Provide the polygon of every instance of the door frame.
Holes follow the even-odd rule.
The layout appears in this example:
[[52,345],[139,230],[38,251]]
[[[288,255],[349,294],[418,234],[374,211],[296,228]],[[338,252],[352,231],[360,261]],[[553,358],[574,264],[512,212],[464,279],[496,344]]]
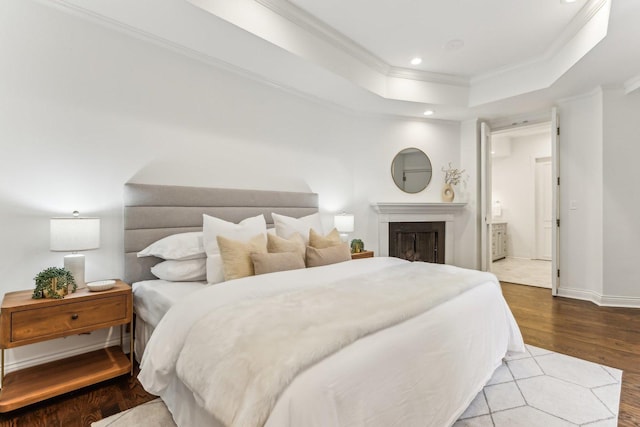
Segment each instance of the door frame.
[[558,288],[560,284],[560,187],[560,124],[559,115],[556,107],[554,106],[551,111],[552,149],[552,171],[553,175],[552,186],[552,219],[555,219],[556,224],[552,226],[552,295],[556,297]]
[[[491,271],[491,235],[490,231],[491,221],[491,168],[492,164],[491,155],[491,127],[485,122],[480,122],[480,204],[480,209],[479,213],[481,226],[480,231],[480,271]],[[557,296],[557,290],[560,285],[560,201],[561,194],[560,189],[560,123],[557,109],[555,105],[551,110],[551,152],[553,176],[552,187],[552,217],[556,223],[552,228],[552,287],[551,292],[553,296]]]
[[480,247],[480,269],[483,271],[491,271],[492,255],[491,228],[492,214],[491,209],[492,203],[492,183],[491,130],[490,126],[485,122],[481,122],[480,125],[480,221],[481,226]]

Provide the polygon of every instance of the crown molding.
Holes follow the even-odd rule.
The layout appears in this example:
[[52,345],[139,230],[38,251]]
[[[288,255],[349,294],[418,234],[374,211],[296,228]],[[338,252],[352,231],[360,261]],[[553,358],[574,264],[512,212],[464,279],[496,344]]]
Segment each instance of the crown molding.
[[391,77],[420,81],[452,85],[456,86],[469,87],[469,79],[465,77],[449,74],[437,73],[391,66],[386,76]]
[[[277,89],[292,95],[340,112],[344,114],[357,115],[367,114],[307,93],[268,78],[215,57],[190,48],[123,23],[109,17],[70,3],[65,0],[34,0],[39,3],[59,10],[103,27],[152,44],[233,74]],[[407,118],[414,118],[410,116],[389,114],[383,116]],[[372,113],[371,116],[377,117],[380,115]]]
[[302,29],[313,34],[328,43],[354,57],[384,75],[388,74],[391,66],[374,54],[352,40],[342,34],[307,12],[286,0],[253,0],[257,3],[269,9],[284,18],[297,25]]
[[392,66],[371,52],[317,18],[287,0],[253,0],[284,18],[297,25],[302,29],[310,33],[359,60],[384,76],[398,78],[468,87],[469,79],[462,76],[424,71]]
[[610,4],[610,0],[592,0],[584,6],[565,28],[552,44],[541,54],[528,60],[515,64],[505,66],[471,77],[470,81],[472,85],[480,82],[498,77],[502,75],[514,72],[550,61],[555,55],[581,31],[602,8]]

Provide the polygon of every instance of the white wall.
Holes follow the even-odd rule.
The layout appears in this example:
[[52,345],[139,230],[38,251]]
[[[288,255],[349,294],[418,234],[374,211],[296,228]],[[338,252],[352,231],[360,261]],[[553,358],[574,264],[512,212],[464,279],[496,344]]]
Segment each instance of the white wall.
[[551,157],[551,139],[550,132],[545,133],[518,137],[510,137],[510,154],[505,157],[494,157],[492,164],[493,168],[492,181],[492,194],[493,202],[499,201],[502,208],[502,215],[493,219],[507,222],[507,252],[510,257],[526,258],[530,259],[535,258],[536,230],[535,224],[536,214],[535,191],[535,164],[537,158]]
[[455,254],[456,264],[462,267],[477,269],[481,266],[480,241],[480,230],[483,222],[480,213],[480,166],[479,161],[480,155],[479,122],[475,119],[461,122],[460,131],[461,166],[468,176],[466,188],[460,190],[462,200],[466,200],[467,206],[463,213],[457,218],[456,227],[457,232],[456,237],[457,241],[463,243],[457,245]]
[[604,266],[603,293],[606,298],[605,302],[614,304],[620,302],[619,297],[636,301],[640,307],[640,278],[637,267],[640,259],[640,223],[639,219],[640,205],[640,193],[637,188],[640,181],[640,170],[638,163],[640,152],[639,136],[640,132],[640,90],[625,96],[623,90],[604,90],[604,101],[603,192],[603,204],[604,208],[603,219],[603,260]]
[[[439,170],[450,161],[456,164],[459,158],[459,124],[358,116],[210,66],[34,2],[19,1],[4,4],[0,20],[3,35],[0,39],[3,65],[0,69],[0,155],[3,166],[0,170],[0,277],[0,293],[33,288],[33,277],[44,268],[62,264],[62,253],[49,252],[48,218],[70,214],[73,210],[102,219],[102,240],[100,250],[86,252],[87,281],[121,276],[123,271],[122,188],[127,181],[165,184],[319,192],[325,226],[332,226],[333,213],[345,210],[356,213],[356,230],[350,237],[362,237],[369,248],[377,249],[377,230],[372,222],[371,201],[439,201],[443,177]],[[435,172],[429,188],[415,195],[406,195],[394,187],[390,172],[391,161],[397,152],[411,145],[422,149],[430,156]],[[75,348],[104,344],[106,333],[87,335],[8,351],[8,369],[38,357]]]
[[[378,202],[441,202],[441,190],[444,183],[444,173],[440,170],[451,162],[455,166],[460,164],[460,125],[456,122],[445,122],[418,120],[404,120],[384,118],[363,119],[362,136],[352,142],[358,153],[353,158],[354,178],[354,210],[357,216],[356,233],[363,233],[366,237],[365,246],[378,252],[378,218],[370,204]],[[410,194],[402,192],[394,183],[391,172],[391,163],[397,153],[406,147],[415,147],[421,149],[430,159],[433,171],[432,178],[426,189],[418,193]],[[456,197],[456,201],[465,201],[466,194],[462,192]]]

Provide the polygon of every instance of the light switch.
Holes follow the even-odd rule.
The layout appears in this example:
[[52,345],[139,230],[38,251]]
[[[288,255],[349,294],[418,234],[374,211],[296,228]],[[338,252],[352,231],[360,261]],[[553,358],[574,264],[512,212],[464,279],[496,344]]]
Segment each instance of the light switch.
[[570,210],[577,210],[577,201],[575,200],[570,200],[569,207]]

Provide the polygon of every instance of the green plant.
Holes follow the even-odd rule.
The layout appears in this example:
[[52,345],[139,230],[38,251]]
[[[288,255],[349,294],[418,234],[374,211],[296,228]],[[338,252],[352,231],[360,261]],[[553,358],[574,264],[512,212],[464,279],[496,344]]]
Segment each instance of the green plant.
[[351,242],[351,252],[354,253],[359,253],[363,251],[364,251],[364,244],[362,240],[360,239],[353,239]]
[[70,272],[64,268],[54,267],[50,267],[40,272],[34,279],[36,284],[32,297],[34,299],[49,298],[62,299],[68,292],[69,285],[72,287],[72,293],[76,291],[77,287],[75,280]]

